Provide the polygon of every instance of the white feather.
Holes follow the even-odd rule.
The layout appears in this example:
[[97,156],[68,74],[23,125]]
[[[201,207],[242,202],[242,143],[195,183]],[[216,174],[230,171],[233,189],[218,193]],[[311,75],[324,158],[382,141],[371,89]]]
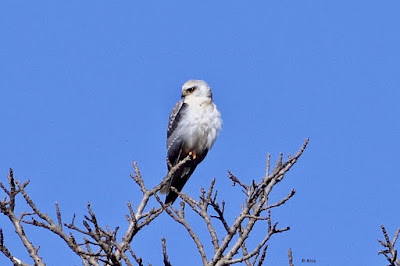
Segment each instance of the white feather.
[[185,97],[184,102],[187,106],[184,113],[182,115],[181,120],[177,128],[177,135],[181,137],[185,146],[188,150],[192,150],[199,153],[205,150],[210,150],[213,145],[222,126],[221,114],[212,100],[212,95],[210,87],[203,80],[190,80],[183,85],[182,90],[183,91],[192,86],[196,86],[195,92]]

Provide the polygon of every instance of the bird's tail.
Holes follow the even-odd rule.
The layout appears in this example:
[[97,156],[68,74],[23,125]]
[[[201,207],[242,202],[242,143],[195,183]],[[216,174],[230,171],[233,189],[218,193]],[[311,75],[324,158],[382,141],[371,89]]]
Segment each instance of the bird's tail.
[[172,178],[160,189],[160,193],[163,194],[167,194],[170,189]]
[[172,203],[177,199],[178,195],[178,193],[177,193],[171,189],[172,185],[179,193],[192,174],[196,167],[196,165],[185,165],[174,173],[171,177],[170,181],[161,189],[161,193],[168,193],[165,200],[165,204]]

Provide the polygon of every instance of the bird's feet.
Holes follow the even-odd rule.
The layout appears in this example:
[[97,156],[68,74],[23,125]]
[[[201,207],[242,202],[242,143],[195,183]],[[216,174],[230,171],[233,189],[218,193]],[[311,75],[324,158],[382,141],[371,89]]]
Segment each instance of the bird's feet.
[[192,159],[196,159],[196,155],[197,156],[195,151],[190,151],[189,153],[189,157],[190,155]]

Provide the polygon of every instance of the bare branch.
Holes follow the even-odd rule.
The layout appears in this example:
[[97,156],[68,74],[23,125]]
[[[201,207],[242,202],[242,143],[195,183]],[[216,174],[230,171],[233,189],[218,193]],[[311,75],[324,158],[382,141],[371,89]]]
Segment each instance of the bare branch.
[[[8,194],[9,200],[0,202],[0,209],[3,214],[8,217],[12,224],[17,234],[31,257],[36,265],[45,265],[38,253],[39,248],[35,248],[28,238],[24,231],[24,229],[19,218],[17,218],[14,212],[16,199],[15,198],[19,193],[23,193],[25,188],[29,182],[26,182],[22,185],[17,181],[14,180],[13,174],[13,170],[11,168],[9,171],[8,178],[10,189],[10,191],[7,190],[4,185],[0,183],[1,188]],[[11,258],[12,262],[16,263],[15,259],[4,245],[4,237],[1,233],[2,246],[1,250],[3,254],[5,253],[6,257]],[[18,189],[16,188],[18,185]]]
[[290,193],[284,198],[282,199],[278,202],[274,204],[270,205],[265,208],[262,209],[265,210],[277,207],[282,205],[288,201],[292,196],[294,196],[296,191],[293,188]]
[[[170,166],[170,170],[160,184],[148,189],[135,161],[133,164],[133,173],[132,178],[139,188],[141,197],[139,203],[133,207],[131,202],[127,203],[127,227],[120,240],[116,239],[119,227],[111,229],[107,226],[102,226],[90,203],[87,204],[87,214],[81,222],[75,224],[75,213],[70,223],[64,223],[60,206],[55,202],[55,221],[46,213],[41,212],[25,190],[30,181],[22,184],[14,179],[12,169],[8,175],[9,189],[0,182],[0,187],[6,194],[6,198],[0,202],[1,213],[8,217],[36,265],[45,265],[38,254],[38,250],[28,239],[23,230],[23,224],[42,228],[50,231],[61,238],[68,246],[74,252],[81,258],[83,265],[120,265],[124,264],[131,266],[130,258],[139,265],[143,265],[143,260],[135,254],[131,246],[131,242],[141,229],[148,225],[164,211],[175,221],[182,225],[189,235],[196,246],[204,265],[223,265],[241,263],[248,265],[262,265],[265,259],[268,243],[272,235],[287,231],[289,227],[277,228],[277,222],[272,223],[271,210],[284,204],[296,193],[294,189],[284,198],[273,204],[269,204],[269,196],[276,184],[283,180],[285,175],[297,161],[307,146],[308,139],[294,157],[289,156],[287,161],[283,160],[282,153],[271,173],[271,155],[267,156],[265,176],[258,181],[244,182],[228,170],[228,178],[244,192],[245,198],[235,219],[231,222],[227,221],[224,214],[226,201],[217,201],[218,192],[215,188],[215,178],[207,190],[201,188],[199,199],[195,199],[171,187],[171,190],[178,194],[182,200],[179,208],[175,208],[170,204],[164,204],[157,193],[170,183],[173,174],[192,157],[189,155],[174,166]],[[206,226],[214,252],[208,261],[204,243],[195,232],[196,228],[185,218],[188,211],[192,211],[198,215]],[[265,223],[267,230],[260,242],[250,249],[246,244],[256,223]],[[17,195],[21,195],[29,208],[28,212],[23,210],[18,217],[14,212]],[[4,236],[0,230],[0,251],[15,264],[16,260],[4,244]],[[166,240],[162,238],[163,257],[164,265],[171,265],[167,255]],[[222,233],[216,229],[220,222],[223,227]],[[156,207],[151,206],[151,202],[159,203]],[[398,235],[398,231],[393,241],[393,248]],[[394,253],[395,261],[398,253]]]
[[163,261],[165,266],[171,266],[171,264],[168,258],[166,246],[166,242],[165,238],[163,238],[161,239],[162,243],[163,257]]
[[4,237],[2,229],[0,227],[0,252],[3,253],[15,266],[15,264],[23,266],[28,266],[28,264],[27,264],[15,257],[11,255],[11,253],[5,245],[4,242]]
[[130,245],[129,244],[128,249],[131,255],[138,264],[139,266],[143,266],[143,262],[142,258],[137,257],[135,253],[133,251]]
[[224,213],[225,203],[223,200],[221,203],[221,208],[214,198],[210,202],[210,204],[216,212],[217,212],[218,216],[210,215],[211,218],[215,218],[219,220],[220,220],[224,227],[227,233],[228,231],[229,233],[230,228],[227,222],[224,217]]
[[289,266],[294,266],[293,261],[292,251],[290,247],[288,251]]
[[[257,246],[257,249],[247,255],[240,258],[234,259],[233,258],[248,237],[256,222],[260,220],[267,220],[270,224],[270,218],[261,218],[261,213],[270,208],[284,204],[294,194],[294,190],[284,199],[269,208],[266,205],[268,201],[268,196],[271,192],[274,186],[283,179],[284,175],[297,161],[305,149],[308,143],[308,138],[294,157],[290,157],[289,161],[283,162],[283,156],[282,153],[271,175],[267,175],[257,184],[253,181],[251,185],[246,185],[238,181],[239,179],[232,174],[229,174],[229,178],[246,190],[247,197],[245,206],[229,230],[222,242],[219,249],[215,253],[210,265],[221,265],[229,263],[236,263],[248,258],[247,256],[255,256],[266,242],[270,238],[272,234],[289,230],[289,227],[277,230],[275,225],[269,228],[268,234],[264,240]],[[243,231],[229,251],[225,256],[222,255],[232,240],[233,236],[237,233],[239,228],[246,218],[248,219],[247,225],[243,227]],[[269,167],[269,163],[267,163],[267,168]],[[266,172],[270,172],[268,168]]]
[[398,237],[400,233],[400,229],[397,230],[394,236],[392,241],[390,241],[389,237],[385,228],[384,225],[381,225],[382,232],[384,236],[385,240],[386,241],[379,240],[378,238],[378,242],[386,249],[384,249],[378,252],[378,254],[383,254],[389,262],[391,266],[400,266],[400,261],[398,258],[397,254],[397,250],[395,249],[395,245]]
[[264,247],[259,261],[258,266],[262,266],[264,261],[266,257],[266,253],[268,248],[268,245],[264,245],[266,246]]
[[13,213],[15,206],[15,201],[16,189],[13,175],[13,171],[10,167],[9,171],[8,178],[10,189],[10,195],[9,193],[10,201],[10,206],[9,204],[10,211],[12,211]]
[[249,190],[248,189],[248,186],[243,183],[234,175],[229,171],[228,172],[228,178],[232,180],[232,186],[235,186],[237,184],[241,186],[244,190],[245,191]]
[[[205,251],[202,243],[187,221],[185,220],[184,215],[176,215],[180,212],[171,206],[173,205],[165,205],[157,195],[156,194],[156,198],[160,205],[162,206],[169,216],[182,225],[186,230],[196,245],[201,257],[202,261],[204,265],[207,264],[207,259]],[[180,193],[179,196],[182,197],[183,193]]]

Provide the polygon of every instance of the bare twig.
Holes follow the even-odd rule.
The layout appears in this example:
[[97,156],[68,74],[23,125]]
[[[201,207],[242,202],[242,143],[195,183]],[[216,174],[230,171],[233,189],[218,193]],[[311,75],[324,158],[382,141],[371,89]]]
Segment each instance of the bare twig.
[[166,241],[165,238],[163,238],[161,239],[162,243],[162,246],[163,260],[165,266],[171,266],[171,264],[168,258],[166,245]]
[[385,228],[384,225],[381,225],[382,232],[384,236],[385,240],[386,241],[379,240],[378,238],[378,242],[385,248],[377,253],[379,254],[383,254],[389,262],[391,266],[400,266],[400,260],[398,259],[397,250],[395,249],[395,245],[397,240],[400,233],[400,228],[396,231],[392,241],[390,241],[389,237]]
[[[269,205],[268,200],[270,194],[274,186],[282,180],[285,174],[297,161],[302,154],[308,143],[308,138],[297,154],[292,157],[290,155],[288,161],[283,162],[283,154],[281,154],[272,173],[270,175],[270,156],[267,157],[266,174],[259,183],[252,181],[251,184],[246,184],[228,170],[228,177],[232,180],[233,185],[237,184],[242,188],[246,198],[245,204],[243,205],[242,210],[236,218],[232,225],[229,225],[224,216],[225,201],[221,205],[216,202],[217,192],[213,193],[213,189],[215,184],[215,180],[213,180],[208,191],[201,189],[200,201],[197,201],[184,193],[171,188],[182,200],[180,211],[170,206],[164,205],[160,199],[156,197],[159,203],[172,218],[183,226],[189,234],[196,245],[201,256],[204,265],[226,265],[244,262],[248,265],[252,265],[248,259],[255,258],[253,265],[261,252],[261,256],[258,262],[261,265],[264,261],[267,248],[266,244],[272,235],[286,231],[290,229],[289,227],[277,228],[277,223],[272,224],[271,219],[271,209],[285,204],[295,193],[294,189],[284,198],[276,203]],[[207,260],[202,243],[185,218],[184,203],[190,206],[192,210],[202,218],[208,230],[214,249],[214,254],[211,260],[207,262]],[[246,240],[249,236],[254,226],[259,221],[266,221],[268,226],[268,230],[267,234],[259,244],[250,252],[246,248]],[[220,243],[214,226],[210,218],[215,218],[222,223],[226,231],[225,236]],[[207,212],[210,205],[217,215],[211,215]],[[242,255],[238,256],[239,249],[242,249]],[[267,212],[266,216],[263,216],[263,212]],[[234,235],[238,236],[234,242]]]
[[[182,225],[186,230],[196,245],[201,257],[203,264],[206,265],[207,263],[207,259],[203,244],[202,243],[199,238],[190,225],[186,220],[184,217],[184,214],[182,214],[176,209],[170,205],[165,205],[157,195],[156,194],[156,198],[160,205],[162,206],[169,216]],[[178,196],[182,197],[183,193],[181,192]]]
[[[1,182],[0,187],[5,191],[8,196],[8,201],[4,200],[0,202],[0,209],[3,214],[8,217],[12,224],[17,234],[31,257],[36,265],[45,265],[38,253],[39,248],[35,248],[31,241],[28,238],[24,231],[24,229],[19,218],[18,219],[14,212],[16,201],[16,196],[24,191],[25,187],[30,183],[28,181],[21,185],[19,182],[14,180],[13,171],[11,168],[9,171],[8,178],[10,188],[9,192]],[[15,257],[11,256],[11,255],[4,245],[4,238],[3,240],[3,247],[4,248],[0,249],[8,254],[4,254],[9,258],[12,258],[12,260],[15,264]]]
[[[277,222],[272,223],[271,210],[286,203],[295,193],[294,189],[284,198],[273,204],[269,204],[269,196],[276,184],[283,180],[284,176],[297,161],[307,146],[307,139],[299,151],[294,157],[289,156],[287,161],[283,161],[283,154],[281,154],[273,170],[270,170],[271,156],[267,156],[266,171],[265,176],[257,182],[253,180],[249,183],[244,182],[228,171],[228,178],[244,192],[245,199],[235,219],[231,222],[226,219],[224,212],[226,202],[217,200],[218,192],[215,188],[215,178],[211,183],[207,191],[202,188],[198,200],[191,197],[171,187],[172,191],[178,194],[181,199],[180,208],[175,208],[170,204],[164,204],[157,193],[169,183],[173,174],[192,157],[188,156],[174,166],[170,166],[170,170],[162,182],[152,188],[147,188],[136,162],[132,162],[134,174],[130,176],[140,189],[141,197],[139,202],[135,207],[128,201],[127,227],[120,240],[116,239],[119,227],[112,229],[107,226],[103,227],[90,203],[87,204],[87,214],[80,223],[75,223],[75,213],[70,223],[63,222],[63,217],[59,203],[55,204],[55,220],[39,209],[27,193],[26,188],[29,182],[21,183],[14,179],[12,169],[8,176],[8,188],[0,182],[0,188],[5,192],[6,196],[0,203],[1,213],[9,218],[26,249],[36,265],[45,265],[38,253],[39,248],[34,246],[29,240],[23,229],[23,225],[29,225],[42,228],[51,232],[58,236],[66,243],[68,247],[80,257],[83,265],[132,265],[130,259],[139,265],[143,265],[143,260],[132,250],[131,243],[140,230],[147,226],[164,211],[175,221],[182,225],[195,244],[204,265],[225,265],[239,263],[244,263],[248,265],[262,265],[265,259],[268,242],[273,235],[287,231],[289,227],[277,228]],[[209,234],[209,238],[214,251],[208,260],[204,243],[195,231],[195,227],[185,218],[188,209],[197,214],[204,222]],[[256,223],[265,223],[267,231],[260,241],[255,247],[249,248],[246,244]],[[26,265],[13,256],[4,243],[3,233],[0,229],[0,250],[11,262]],[[17,195],[21,195],[30,210],[21,212],[18,216],[14,212]],[[399,233],[397,232],[394,239],[391,243],[393,248],[387,246],[389,252],[381,251],[387,258],[389,253],[397,261],[397,253],[394,249],[394,245]],[[167,254],[166,241],[163,237],[162,242],[164,265],[171,265]],[[222,232],[218,231],[215,224],[222,223],[223,228]],[[156,207],[150,205],[149,202],[159,202]],[[389,243],[384,231],[386,242]]]
[[289,266],[294,266],[293,261],[293,257],[291,248],[289,248],[288,252]]
[[[269,230],[266,238],[258,245],[256,250],[241,258],[233,259],[233,258],[248,237],[254,226],[257,220],[261,220],[260,216],[264,210],[271,209],[264,205],[268,203],[268,196],[271,192],[274,186],[283,179],[285,173],[295,164],[302,154],[308,143],[308,138],[296,155],[285,162],[282,162],[282,154],[280,157],[271,175],[265,176],[258,185],[254,182],[250,185],[241,184],[241,187],[247,190],[246,192],[247,196],[246,203],[241,213],[238,215],[221,244],[210,263],[210,265],[222,265],[233,262],[235,263],[241,261],[249,256],[255,256],[270,237],[272,234],[289,230],[289,228],[277,229],[276,230],[275,225]],[[243,228],[243,232],[233,245],[225,256],[222,255],[225,251],[243,222],[248,217],[248,222]],[[292,191],[287,198],[277,203],[281,205],[289,199],[295,193]],[[232,178],[233,175],[229,174],[229,178],[239,184],[236,177]],[[270,219],[267,219],[270,223]],[[269,163],[267,163],[268,168]]]
[[266,253],[268,248],[268,245],[264,245],[266,246],[263,248],[261,256],[259,261],[258,266],[262,266],[264,261],[266,257]]

